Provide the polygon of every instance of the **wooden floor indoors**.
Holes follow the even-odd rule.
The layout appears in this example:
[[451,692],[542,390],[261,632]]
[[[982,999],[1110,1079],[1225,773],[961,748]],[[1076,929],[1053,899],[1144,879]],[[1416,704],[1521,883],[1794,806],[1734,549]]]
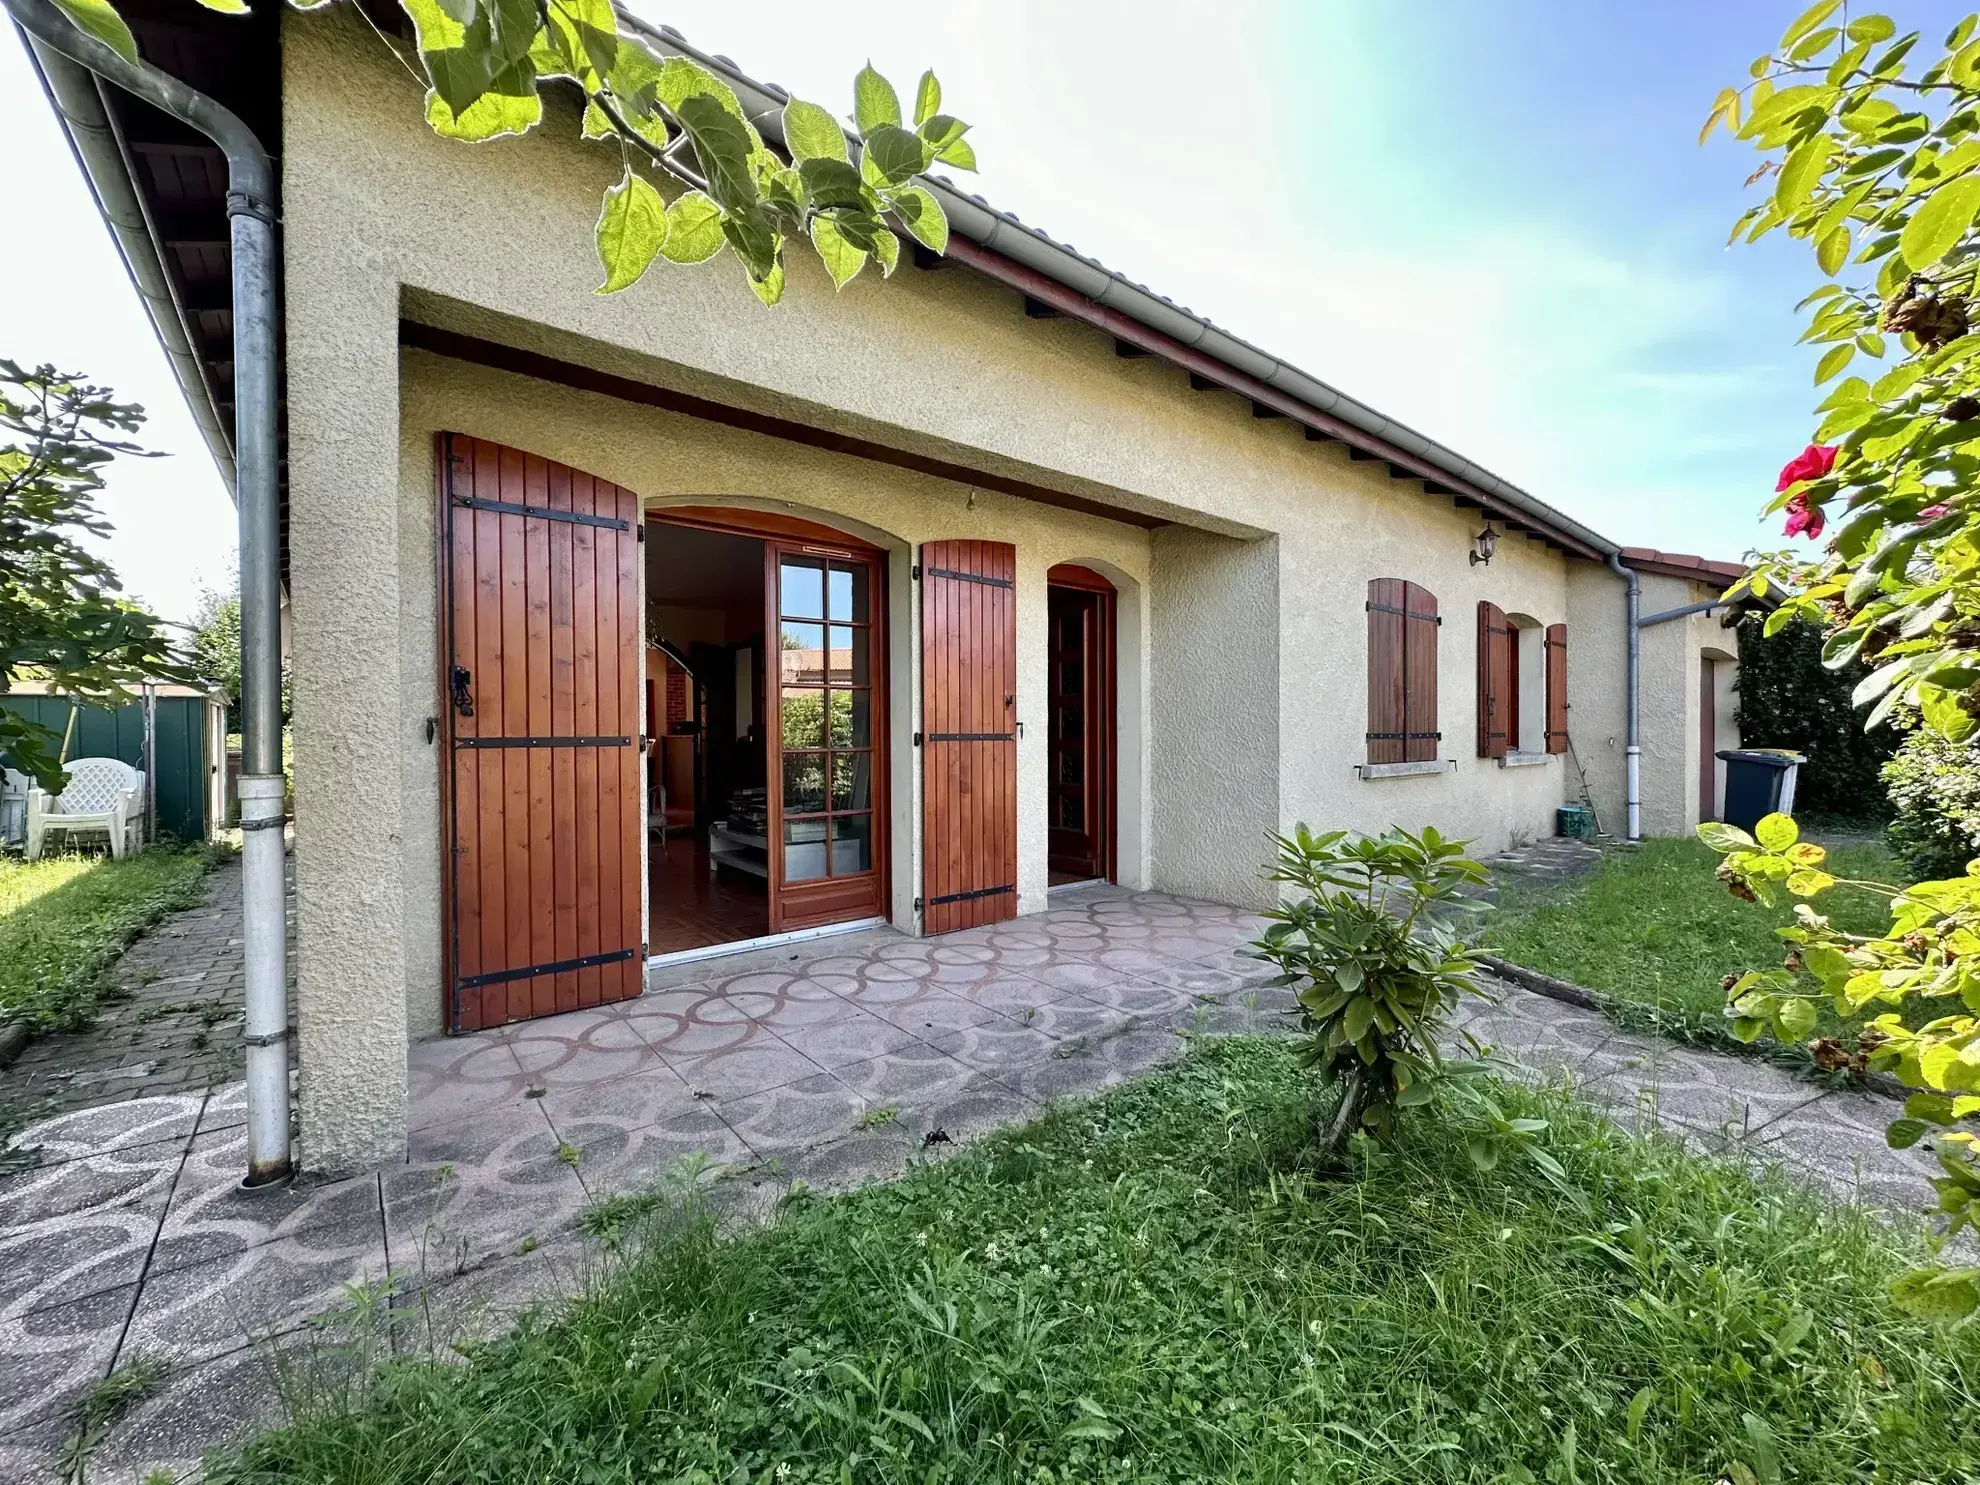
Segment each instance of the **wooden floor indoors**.
[[649,889],[651,896],[649,954],[660,955],[762,936],[768,932],[768,901],[762,883],[726,873],[720,878],[711,875],[706,847],[685,836],[667,841],[664,855],[657,835],[650,842]]

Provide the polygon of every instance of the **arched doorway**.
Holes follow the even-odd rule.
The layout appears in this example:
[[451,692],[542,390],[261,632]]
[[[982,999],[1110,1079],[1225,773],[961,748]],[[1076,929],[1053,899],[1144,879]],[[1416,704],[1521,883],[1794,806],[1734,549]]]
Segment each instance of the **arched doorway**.
[[1048,570],[1048,870],[1052,885],[1115,879],[1117,855],[1117,609],[1115,585],[1096,571],[1076,564],[1058,564]]

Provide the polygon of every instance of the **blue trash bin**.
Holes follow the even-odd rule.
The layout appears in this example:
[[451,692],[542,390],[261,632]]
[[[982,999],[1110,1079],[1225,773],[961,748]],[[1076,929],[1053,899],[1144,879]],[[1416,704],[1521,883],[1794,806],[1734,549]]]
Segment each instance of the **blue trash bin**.
[[1720,817],[1723,822],[1751,833],[1761,818],[1772,813],[1792,814],[1798,767],[1806,758],[1790,750],[1722,750],[1715,755],[1727,764],[1723,806]]

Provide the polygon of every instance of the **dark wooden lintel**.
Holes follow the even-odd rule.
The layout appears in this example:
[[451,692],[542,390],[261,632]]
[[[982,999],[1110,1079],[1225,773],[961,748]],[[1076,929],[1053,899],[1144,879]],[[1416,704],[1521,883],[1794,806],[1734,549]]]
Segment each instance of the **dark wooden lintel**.
[[1364,449],[1350,445],[1348,451],[1350,459],[1359,462],[1364,462],[1378,459],[1378,455]]
[[1309,441],[1333,441],[1335,436],[1309,424],[1304,426],[1304,436]]
[[1411,480],[1419,478],[1413,471],[1392,462],[1388,466],[1388,474],[1392,479]]
[[1201,391],[1219,390],[1222,384],[1192,370],[1189,374],[1189,385],[1192,390]]
[[911,247],[914,266],[920,269],[932,271],[948,266],[953,261],[942,254],[936,252],[919,243],[912,243]]
[[1456,494],[1450,487],[1432,480],[1425,480],[1423,485],[1427,494],[1448,496]]
[[687,416],[773,438],[942,478],[965,486],[993,490],[1054,507],[1077,511],[1149,530],[1170,524],[1165,518],[1124,509],[1015,478],[892,447],[853,435],[837,433],[774,415],[746,409],[479,338],[402,320],[399,327],[400,345],[509,373]]
[[1481,502],[1469,496],[1460,494],[1453,497],[1453,503],[1455,507],[1462,510],[1471,509],[1482,509]]
[[1116,356],[1123,359],[1133,359],[1149,357],[1152,353],[1147,349],[1134,343],[1116,338],[1114,342],[1114,351]]
[[1286,415],[1277,408],[1254,400],[1251,404],[1251,412],[1254,419],[1273,419],[1282,418]]
[[1059,309],[1042,300],[1025,295],[1024,302],[1024,309],[1027,317],[1035,319],[1060,318],[1062,313]]

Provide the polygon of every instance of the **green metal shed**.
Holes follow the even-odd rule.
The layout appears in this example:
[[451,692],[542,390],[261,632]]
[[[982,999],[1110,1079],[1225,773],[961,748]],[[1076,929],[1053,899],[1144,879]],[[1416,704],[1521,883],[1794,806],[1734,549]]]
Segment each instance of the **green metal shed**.
[[[186,841],[207,839],[226,824],[225,783],[225,705],[220,695],[174,684],[147,685],[135,699],[113,708],[73,701],[30,684],[16,683],[15,689],[0,695],[0,705],[60,735],[68,729],[72,711],[76,714],[66,758],[112,757],[147,774],[147,841],[170,837]],[[147,719],[154,737],[155,768],[146,760]]]

